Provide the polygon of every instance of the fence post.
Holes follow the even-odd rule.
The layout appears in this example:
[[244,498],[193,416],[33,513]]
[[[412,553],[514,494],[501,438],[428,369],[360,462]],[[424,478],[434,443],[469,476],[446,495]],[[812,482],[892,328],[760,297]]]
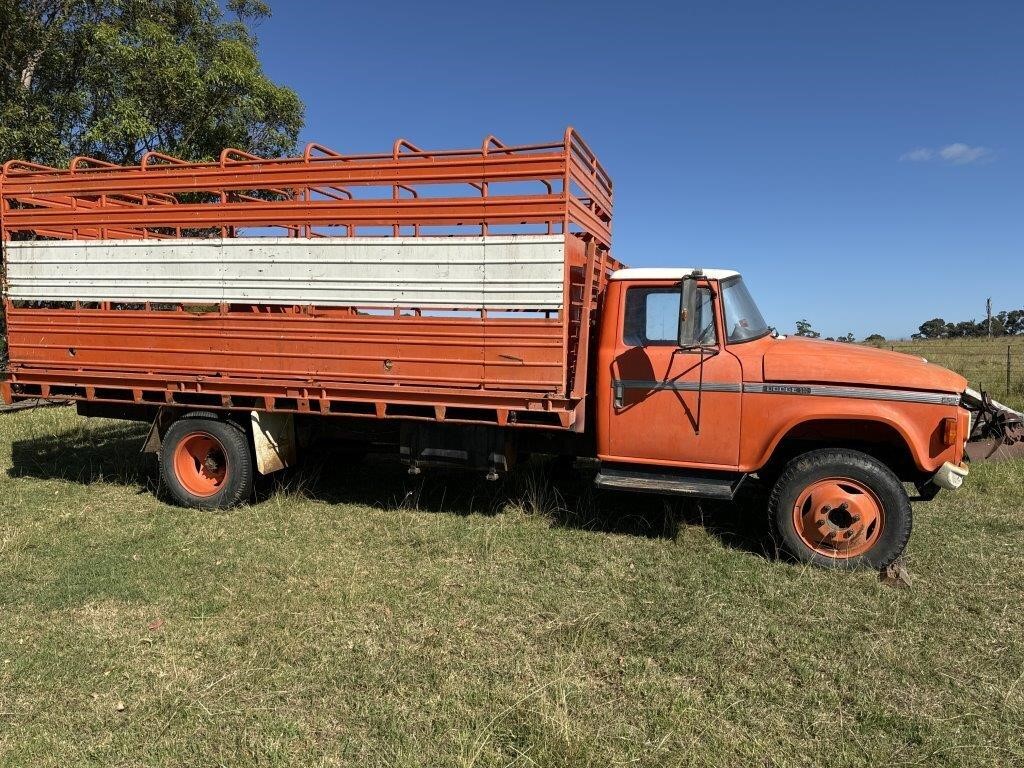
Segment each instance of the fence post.
[[1008,344],[1006,354],[1006,396],[1009,397],[1011,384],[1011,345]]

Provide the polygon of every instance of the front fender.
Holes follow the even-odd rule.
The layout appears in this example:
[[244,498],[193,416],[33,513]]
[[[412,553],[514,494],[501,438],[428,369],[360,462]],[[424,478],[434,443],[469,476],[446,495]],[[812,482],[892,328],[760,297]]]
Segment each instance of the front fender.
[[801,437],[815,436],[816,428],[822,441],[851,442],[889,442],[898,439],[918,469],[924,472],[935,472],[946,460],[957,464],[962,457],[957,455],[963,444],[960,437],[953,446],[946,446],[942,439],[942,422],[947,417],[960,417],[957,406],[922,403],[893,402],[808,396],[751,393],[744,395],[743,420],[743,439],[741,447],[741,470],[750,472],[762,468],[770,459],[782,441],[798,432],[802,432]]

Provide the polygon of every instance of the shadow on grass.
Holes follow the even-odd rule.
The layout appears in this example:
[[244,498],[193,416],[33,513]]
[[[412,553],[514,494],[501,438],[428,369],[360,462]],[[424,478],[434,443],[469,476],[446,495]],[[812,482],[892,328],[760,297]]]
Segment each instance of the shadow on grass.
[[156,483],[158,476],[155,461],[139,452],[148,426],[127,422],[99,427],[85,427],[52,435],[38,436],[12,442],[12,465],[8,472],[8,476],[66,480],[87,485],[97,482],[110,482],[133,485],[140,484],[152,485]]
[[[390,457],[371,456],[361,460],[328,445],[318,445],[299,468],[262,479],[257,484],[257,501],[277,492],[331,504],[352,504],[387,510],[402,508],[432,513],[493,515],[514,507],[550,520],[554,526],[616,534],[673,539],[686,527],[701,526],[728,547],[774,558],[765,512],[766,494],[754,481],[746,485],[734,503],[668,499],[654,495],[596,491],[591,484],[592,476],[568,470],[562,462],[535,458],[497,482],[487,482],[480,473],[427,470],[419,477],[410,477],[405,466]],[[55,435],[39,436],[13,442],[10,476],[65,480],[86,485],[103,482],[145,487],[155,493],[160,487],[156,458],[138,453],[148,427],[131,423],[95,425]]]
[[754,480],[744,486],[735,503],[671,499],[649,494],[597,491],[592,487],[592,475],[569,470],[563,461],[535,457],[495,483],[484,480],[482,472],[426,470],[420,476],[410,477],[406,467],[390,457],[372,456],[359,460],[328,446],[319,446],[299,469],[281,474],[265,483],[262,494],[280,492],[332,504],[357,504],[386,510],[400,508],[432,513],[494,515],[513,508],[547,519],[556,527],[652,538],[674,539],[687,527],[702,527],[728,547],[770,558],[777,557],[766,517],[767,493]]
[[598,529],[607,532],[673,539],[686,527],[701,527],[727,547],[772,559],[779,557],[773,542],[766,512],[768,492],[752,481],[744,487],[733,502],[691,499],[681,499],[654,495],[605,492],[593,492],[598,504],[593,519],[581,527]]

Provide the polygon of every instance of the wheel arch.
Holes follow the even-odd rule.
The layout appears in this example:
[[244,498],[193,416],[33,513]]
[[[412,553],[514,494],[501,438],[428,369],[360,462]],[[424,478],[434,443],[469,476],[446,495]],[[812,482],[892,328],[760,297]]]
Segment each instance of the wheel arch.
[[902,424],[883,417],[831,415],[797,419],[781,428],[762,456],[758,468],[780,467],[797,455],[821,448],[843,448],[861,451],[878,459],[892,468],[902,480],[917,480],[925,470],[922,458],[915,450],[915,441]]
[[228,411],[219,412],[197,409],[177,408],[161,406],[157,411],[140,451],[142,453],[159,454],[165,434],[172,424],[185,418],[205,419],[224,422],[233,426],[245,433],[248,443],[252,444],[252,437],[250,427],[232,412]]

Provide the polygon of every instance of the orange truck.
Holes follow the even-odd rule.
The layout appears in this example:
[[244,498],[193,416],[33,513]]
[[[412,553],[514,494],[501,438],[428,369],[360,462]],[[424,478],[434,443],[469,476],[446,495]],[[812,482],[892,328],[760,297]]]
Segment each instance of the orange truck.
[[228,507],[250,498],[256,474],[269,474],[299,461],[309,432],[392,447],[414,474],[433,466],[463,466],[497,478],[525,454],[542,453],[589,459],[599,488],[730,500],[751,475],[772,487],[767,510],[787,551],[798,560],[831,567],[886,566],[902,553],[911,531],[910,484],[924,500],[960,486],[969,472],[964,453],[1007,454],[1018,446],[1020,415],[968,390],[965,378],[913,356],[848,345],[779,336],[763,319],[740,274],[725,269],[626,269],[611,256],[612,180],[588,145],[570,128],[558,142],[510,146],[490,136],[476,149],[428,151],[399,139],[388,153],[353,156],[310,144],[300,157],[267,159],[229,148],[216,161],[192,163],[150,151],[131,168],[79,156],[64,170],[14,160],[3,166],[0,185],[8,359],[0,390],[8,403],[38,399],[75,401],[82,415],[139,420],[152,424],[144,448],[157,454],[166,491],[177,504],[204,508]]

